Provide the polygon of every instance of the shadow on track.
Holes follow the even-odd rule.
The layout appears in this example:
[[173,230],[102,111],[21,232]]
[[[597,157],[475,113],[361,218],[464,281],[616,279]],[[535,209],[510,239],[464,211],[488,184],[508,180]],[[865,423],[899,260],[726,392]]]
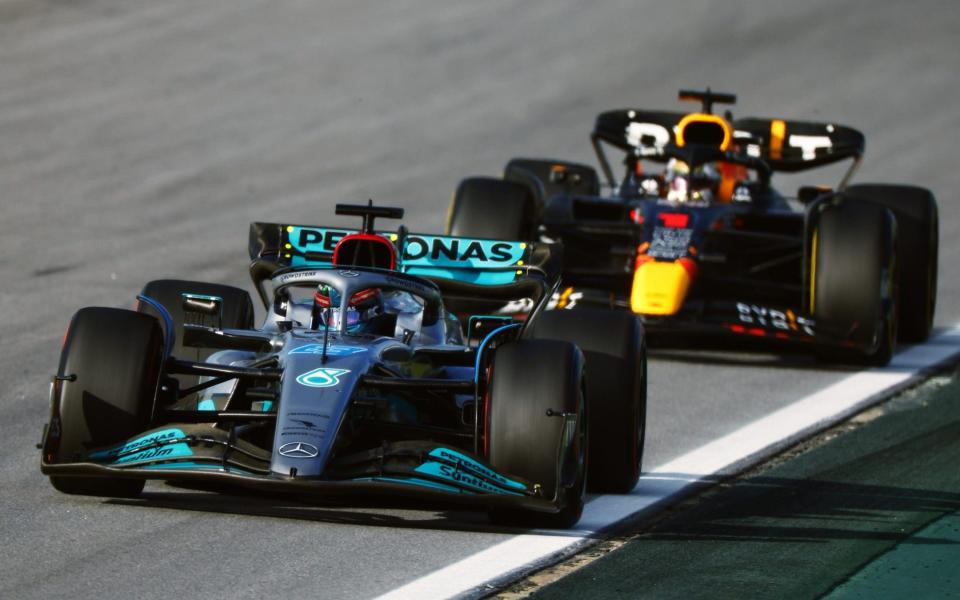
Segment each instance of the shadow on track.
[[[679,542],[756,542],[823,543],[840,540],[864,540],[900,542],[909,538],[911,532],[904,529],[904,515],[909,513],[914,521],[926,513],[931,519],[960,510],[960,492],[825,480],[758,476],[740,482],[728,489],[719,490],[684,514],[682,518],[669,518],[654,526],[642,539]],[[911,539],[909,543],[955,543],[947,540]]]
[[[294,496],[273,496],[253,492],[236,495],[234,489],[180,490],[171,485],[155,486],[146,489],[138,499],[108,499],[104,503],[154,509],[158,508],[199,512],[288,519],[344,525],[450,531],[518,534],[531,530],[493,525],[482,510],[470,511],[445,506],[441,503],[426,504],[412,500],[373,496],[359,496],[342,501],[328,500],[319,502],[315,499],[301,501]],[[539,535],[567,535],[561,531],[537,530]]]

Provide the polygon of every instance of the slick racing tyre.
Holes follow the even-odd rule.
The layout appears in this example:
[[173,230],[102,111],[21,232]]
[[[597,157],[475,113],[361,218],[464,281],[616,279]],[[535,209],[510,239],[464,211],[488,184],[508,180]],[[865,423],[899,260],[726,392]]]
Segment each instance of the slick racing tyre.
[[576,344],[585,355],[587,403],[590,411],[589,452],[591,467],[588,485],[590,492],[611,493],[628,493],[636,484],[640,475],[645,434],[646,402],[646,357],[643,327],[635,316],[626,312],[595,309],[546,311],[533,324],[531,334],[534,338],[563,340]]
[[[79,310],[71,321],[61,354],[58,376],[63,380],[54,418],[59,417],[59,423],[51,427],[60,433],[54,447],[54,464],[83,460],[88,449],[120,443],[148,428],[152,419],[163,357],[163,339],[161,329],[155,318],[128,310],[92,307]],[[135,497],[143,488],[144,480],[51,476],[51,484],[63,493],[120,497]]]
[[535,194],[537,214],[541,213],[547,201],[556,194],[564,194],[570,196],[598,196],[600,192],[599,178],[595,169],[587,165],[557,160],[515,158],[510,160],[504,170],[504,179],[525,184],[533,190]]
[[861,184],[847,187],[844,196],[870,201],[890,209],[896,218],[898,244],[897,249],[900,277],[900,291],[898,313],[898,340],[907,343],[921,343],[928,338],[932,329],[937,295],[938,243],[938,212],[935,198],[929,190],[912,186],[869,184]]
[[855,347],[848,349],[823,349],[821,356],[826,359],[875,366],[885,366],[892,357],[896,336],[896,303],[898,287],[896,253],[897,242],[895,217],[888,209],[876,204],[850,199],[823,203],[816,207],[811,234],[810,281],[809,293],[810,309],[816,321],[843,327],[848,333],[848,340]]
[[[583,356],[573,344],[549,340],[522,340],[502,346],[496,350],[491,370],[487,402],[485,447],[490,464],[501,472],[514,474],[540,485],[543,499],[556,499],[560,512],[551,514],[509,509],[495,509],[489,514],[495,523],[529,527],[569,528],[579,520],[583,508],[587,470],[587,430],[588,416],[583,393]],[[560,458],[559,451],[565,418],[562,413],[577,415],[572,448],[566,456]]]
[[463,179],[457,189],[450,205],[446,235],[505,240],[529,240],[533,238],[535,211],[534,198],[529,188],[523,184],[494,178],[480,177]]

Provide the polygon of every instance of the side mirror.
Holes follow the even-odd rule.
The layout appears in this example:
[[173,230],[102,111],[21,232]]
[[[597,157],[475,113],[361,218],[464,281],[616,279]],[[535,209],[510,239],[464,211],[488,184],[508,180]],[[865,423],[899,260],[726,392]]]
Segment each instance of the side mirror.
[[187,324],[210,326],[220,329],[222,328],[222,309],[223,299],[217,296],[213,296],[187,293],[181,293],[184,316],[184,323]]
[[572,186],[575,186],[579,184],[581,180],[581,176],[577,173],[572,173],[560,164],[551,168],[549,176],[550,183],[557,184],[568,184]]
[[808,204],[823,195],[833,192],[833,189],[829,186],[801,186],[797,193],[797,200],[803,204]]
[[467,345],[471,347],[477,347],[482,340],[490,333],[496,329],[510,323],[514,322],[513,318],[509,316],[501,316],[485,315],[481,316],[475,315],[469,318],[466,331],[467,337]]

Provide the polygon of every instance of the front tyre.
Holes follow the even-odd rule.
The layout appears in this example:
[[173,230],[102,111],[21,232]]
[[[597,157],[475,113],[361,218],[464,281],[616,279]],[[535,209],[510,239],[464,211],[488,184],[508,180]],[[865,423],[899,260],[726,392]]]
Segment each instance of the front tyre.
[[[73,317],[66,336],[58,371],[62,381],[53,417],[57,422],[50,427],[59,433],[46,448],[53,463],[70,463],[84,460],[89,449],[120,443],[148,428],[153,416],[163,357],[163,337],[157,320],[150,316],[122,309],[93,307],[81,309]],[[144,480],[51,476],[51,484],[63,493],[120,497],[134,497],[143,490]]]
[[824,348],[820,354],[824,359],[874,366],[885,366],[892,358],[896,337],[896,304],[898,288],[897,249],[897,232],[895,218],[889,210],[879,205],[853,199],[844,199],[838,202],[827,202],[816,207],[812,218],[809,298],[810,310],[817,322],[830,323],[845,330],[850,348]]
[[[492,365],[486,425],[485,447],[490,464],[501,472],[513,474],[540,485],[542,497],[556,500],[559,512],[550,514],[508,509],[493,509],[489,515],[495,523],[529,527],[568,528],[576,524],[582,514],[587,474],[587,430],[588,416],[583,390],[583,356],[573,344],[548,340],[522,340],[504,345],[497,349]],[[572,446],[566,456],[559,455],[565,419],[562,414],[576,414],[576,426]]]
[[561,340],[576,344],[584,354],[586,369],[586,389],[590,415],[589,453],[592,465],[588,491],[602,493],[629,493],[635,486],[640,476],[644,443],[647,399],[646,352],[643,328],[637,317],[628,312],[597,309],[549,310],[539,315],[532,325],[531,334],[534,338]]
[[897,260],[899,264],[901,294],[899,298],[898,317],[898,340],[907,343],[922,343],[928,338],[932,329],[936,304],[938,259],[938,210],[934,195],[928,190],[920,187],[884,184],[859,184],[847,187],[844,195],[881,205],[891,210],[896,218],[897,228]]

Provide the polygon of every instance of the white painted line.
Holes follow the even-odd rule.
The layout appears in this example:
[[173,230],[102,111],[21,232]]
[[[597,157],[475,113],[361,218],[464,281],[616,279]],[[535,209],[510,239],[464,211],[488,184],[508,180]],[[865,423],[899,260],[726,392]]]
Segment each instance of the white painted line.
[[577,529],[566,531],[532,533],[516,536],[411,582],[378,598],[379,600],[448,598],[481,589],[486,585],[524,571],[535,565],[545,565],[590,543],[590,535],[655,504],[665,502],[712,476],[732,474],[821,429],[852,415],[892,390],[908,384],[922,371],[943,362],[960,353],[960,325],[939,334],[925,344],[908,348],[897,354],[887,367],[857,373],[648,472],[629,495],[599,495],[589,501]]

